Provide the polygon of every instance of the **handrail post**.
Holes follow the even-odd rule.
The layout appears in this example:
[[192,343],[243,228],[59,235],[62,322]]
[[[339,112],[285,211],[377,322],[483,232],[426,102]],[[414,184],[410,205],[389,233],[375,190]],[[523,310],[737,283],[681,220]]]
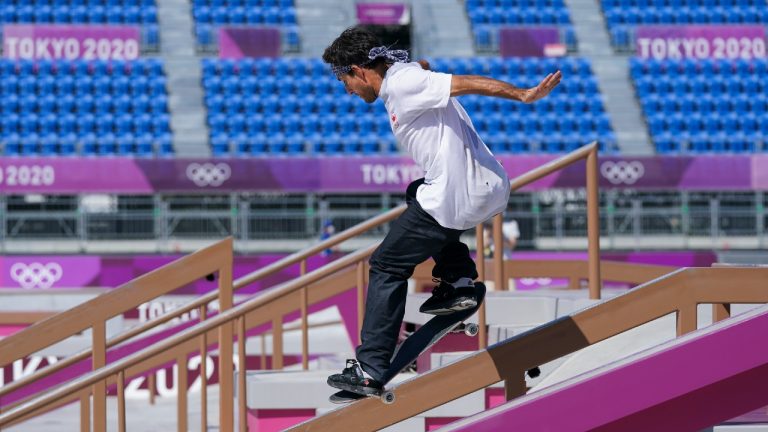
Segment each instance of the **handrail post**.
[[186,352],[181,352],[177,357],[176,361],[177,371],[177,429],[179,432],[183,432],[187,431],[188,397],[188,381],[187,360],[187,356]]
[[91,432],[91,402],[90,393],[87,389],[82,392],[80,399],[80,432]]
[[588,234],[589,279],[589,295],[590,299],[596,300],[601,298],[601,288],[602,284],[600,270],[600,230],[599,207],[598,180],[598,168],[597,147],[594,147],[589,153],[586,160],[587,194],[587,212]]
[[237,329],[238,347],[238,408],[239,430],[242,432],[247,432],[247,397],[246,388],[247,384],[246,375],[247,368],[246,345],[246,316],[242,314],[236,321],[238,325]]
[[266,339],[265,334],[262,333],[260,336],[260,348],[261,352],[260,357],[260,370],[266,370],[267,368],[267,364],[266,343]]
[[495,289],[498,291],[507,291],[507,282],[504,273],[504,245],[502,228],[503,218],[502,214],[500,213],[493,217],[493,233],[494,251],[493,255],[494,271],[494,279]]
[[696,330],[697,328],[697,304],[694,302],[688,302],[688,303],[680,306],[677,312],[677,337],[681,336]]
[[[476,267],[478,275],[478,280],[485,284],[485,273],[484,240],[483,236],[484,232],[483,223],[476,225]],[[486,311],[485,300],[481,305],[478,312],[478,326],[479,330],[478,339],[478,349],[482,350],[487,347]]]
[[[106,378],[93,385],[93,428],[95,432],[106,432]],[[106,325],[104,321],[94,322],[92,329],[92,370],[98,370],[106,365]]]
[[[201,399],[201,431],[207,431],[207,405],[208,407],[207,398],[207,336],[204,332],[200,337],[200,355],[201,361],[200,365]],[[207,318],[207,304],[204,304],[199,307],[199,316],[200,322],[204,322]]]
[[509,401],[525,394],[527,389],[526,386],[526,382],[523,373],[521,373],[514,377],[508,377],[504,380],[504,384],[505,400]]
[[[233,323],[229,321],[220,326],[218,331],[219,347],[219,408],[220,430],[230,432],[234,430],[234,417],[233,400],[234,396],[233,377]],[[233,307],[232,262],[231,253],[228,258],[229,263],[219,268],[219,308],[221,313]]]
[[126,416],[125,393],[125,380],[124,371],[120,371],[117,376],[117,385],[118,407],[118,432],[126,432]]
[[283,341],[283,316],[274,317],[272,324],[273,349],[272,356],[272,369],[274,370],[283,369],[284,364]]
[[149,401],[150,405],[155,405],[155,398],[157,389],[156,384],[156,371],[152,371],[147,378],[147,384],[149,396]]
[[[301,341],[302,363],[302,370],[308,370],[308,353],[309,349],[308,344],[308,291],[306,286],[301,288],[301,296],[300,294],[301,302],[300,306],[301,314]],[[307,269],[307,260],[305,259],[300,262],[300,276],[305,276]]]
[[731,315],[731,304],[713,304],[713,323],[721,321],[730,317]]

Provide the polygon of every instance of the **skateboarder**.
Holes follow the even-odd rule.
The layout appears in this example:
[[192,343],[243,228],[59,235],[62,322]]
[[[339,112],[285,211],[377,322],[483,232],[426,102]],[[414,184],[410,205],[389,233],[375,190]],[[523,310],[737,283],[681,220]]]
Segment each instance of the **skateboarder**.
[[408,280],[416,266],[430,257],[437,262],[431,274],[440,281],[429,299],[419,308],[422,313],[447,314],[477,306],[472,282],[478,275],[467,246],[458,240],[462,233],[505,209],[511,189],[506,172],[477,134],[470,119],[455,96],[473,94],[499,97],[530,103],[547,95],[560,82],[560,71],[549,75],[538,85],[530,89],[521,89],[504,82],[480,76],[454,75],[429,71],[426,61],[408,63],[408,52],[384,47],[376,36],[362,28],[348,28],[326,49],[322,57],[350,95],[354,94],[370,104],[380,97],[385,104],[392,130],[400,146],[408,152],[425,173],[425,177],[410,184],[406,192],[407,209],[391,226],[390,231],[370,259],[369,284],[360,345],[356,351],[356,360],[349,360],[343,371],[328,378],[328,385],[361,394],[378,394],[384,385],[382,381],[395,349],[404,314]]

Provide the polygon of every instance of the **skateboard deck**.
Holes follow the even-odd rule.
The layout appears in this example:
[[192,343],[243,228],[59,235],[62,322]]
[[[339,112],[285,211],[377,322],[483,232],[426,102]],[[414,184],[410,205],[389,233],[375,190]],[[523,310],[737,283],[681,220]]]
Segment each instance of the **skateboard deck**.
[[[435,316],[405,339],[396,349],[389,368],[383,377],[382,384],[385,385],[417,359],[419,355],[434,345],[447,334],[457,330],[464,332],[468,335],[473,336],[477,334],[477,328],[476,324],[463,325],[464,321],[470,317],[477,311],[484,300],[486,289],[485,284],[477,282],[474,287],[478,302],[475,307],[447,315],[441,315]],[[343,390],[332,395],[328,400],[333,403],[347,403],[367,396]],[[388,403],[394,402],[394,393],[384,390],[381,395],[382,399]]]

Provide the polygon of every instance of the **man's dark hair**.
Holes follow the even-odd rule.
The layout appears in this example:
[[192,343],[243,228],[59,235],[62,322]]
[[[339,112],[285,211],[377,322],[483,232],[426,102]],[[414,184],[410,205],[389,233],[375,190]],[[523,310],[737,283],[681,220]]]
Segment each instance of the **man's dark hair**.
[[[325,50],[323,54],[323,59],[326,63],[337,66],[360,65],[369,61],[368,54],[371,49],[382,45],[381,40],[373,33],[361,27],[350,27],[343,31]],[[374,61],[363,66],[367,68],[374,68],[384,61],[384,58],[379,58]]]

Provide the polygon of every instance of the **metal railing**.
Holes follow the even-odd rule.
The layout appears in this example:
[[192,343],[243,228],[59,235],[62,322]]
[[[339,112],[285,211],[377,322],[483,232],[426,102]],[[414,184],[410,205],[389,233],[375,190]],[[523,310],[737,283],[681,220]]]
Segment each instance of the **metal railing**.
[[[21,246],[29,239],[85,242],[104,240],[143,240],[146,246],[160,251],[173,240],[217,240],[223,235],[233,235],[237,250],[251,250],[251,245],[271,243],[275,239],[295,241],[285,249],[295,250],[295,243],[310,243],[320,236],[324,222],[332,221],[338,232],[377,215],[403,200],[400,195],[383,194],[377,195],[329,196],[310,193],[302,195],[260,195],[233,193],[214,196],[110,196],[112,204],[109,209],[89,206],[87,196],[40,196],[41,202],[26,202],[18,196],[0,196],[0,231],[0,237]],[[720,241],[728,241],[728,247],[754,249],[765,246],[768,221],[766,193],[759,191],[744,192],[640,191],[630,189],[607,189],[601,195],[601,233],[608,248],[630,249],[652,247],[636,240],[649,236],[659,236],[675,243],[677,248],[713,248]],[[521,224],[519,248],[567,249],[570,240],[585,236],[587,228],[584,214],[586,195],[583,189],[546,189],[529,192],[519,192],[511,197],[506,214],[511,215]],[[371,229],[365,237],[380,239],[385,234],[385,229]],[[124,246],[111,246],[130,253],[133,242]]]

